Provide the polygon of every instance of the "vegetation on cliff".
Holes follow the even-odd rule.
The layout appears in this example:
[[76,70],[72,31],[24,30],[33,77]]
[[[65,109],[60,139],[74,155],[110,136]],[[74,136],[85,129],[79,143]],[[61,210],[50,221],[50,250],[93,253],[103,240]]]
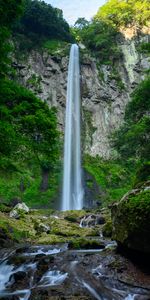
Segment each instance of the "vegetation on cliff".
[[76,39],[81,42],[89,49],[92,54],[98,58],[100,63],[109,64],[111,64],[111,61],[115,61],[116,59],[120,57],[120,52],[117,46],[116,39],[118,32],[117,30],[113,28],[114,27],[101,20],[94,20],[91,22],[86,21],[84,18],[82,19],[77,20],[73,29],[72,32]]
[[[131,0],[127,1],[123,0],[120,1],[116,0],[108,0],[98,11],[94,17],[92,21],[88,21],[84,18],[79,18],[72,29],[72,32],[76,39],[78,41],[82,42],[92,54],[97,57],[100,63],[107,64],[114,64],[118,58],[122,55],[117,43],[119,37],[120,29],[124,29],[128,27],[135,27],[135,29],[140,31],[144,26],[148,28],[150,21],[149,0],[142,1],[142,0],[135,1]],[[145,42],[140,48],[142,52],[149,50],[149,43]]]
[[[37,204],[40,198],[42,205],[46,205],[50,200],[56,188],[56,177],[58,174],[56,167],[59,163],[59,155],[60,145],[59,134],[57,127],[56,111],[53,109],[49,109],[48,105],[37,98],[33,94],[23,87],[13,81],[8,79],[13,72],[11,66],[10,52],[12,48],[8,39],[11,33],[12,26],[23,11],[23,1],[12,1],[11,6],[5,1],[1,1],[0,10],[2,13],[0,34],[1,40],[0,52],[3,59],[0,64],[0,113],[1,117],[0,126],[0,137],[1,141],[0,150],[0,197],[2,202],[8,202],[16,197],[23,199],[32,206]],[[51,173],[51,181],[48,180]],[[50,189],[49,181],[51,185]]]
[[116,0],[108,0],[99,10],[95,17],[96,20],[101,20],[114,27],[117,28],[129,26],[135,26],[139,29],[143,27],[144,26],[148,26],[150,21],[149,0],[127,0],[129,1],[123,0],[120,1]]
[[55,8],[48,4],[43,1],[33,0],[34,1],[28,0],[24,0],[24,9],[23,13],[21,17],[13,26],[13,34],[19,45],[20,51],[26,50],[31,48],[36,47],[42,46],[44,42],[48,40],[53,42],[53,40],[60,41],[71,42],[72,38],[70,33],[70,29],[68,23],[64,20],[62,10]]
[[150,77],[148,77],[142,81],[133,93],[130,101],[126,108],[125,117],[125,121],[118,131],[114,134],[114,145],[118,152],[122,161],[126,161],[127,165],[133,164],[137,170],[137,174],[136,183],[140,181],[148,180],[150,175],[149,173],[150,167],[149,169],[150,155],[150,118],[149,114],[150,110]]
[[148,77],[140,83],[132,94],[131,99],[126,108],[124,123],[122,125],[111,137],[112,145],[116,151],[117,159],[105,160],[99,157],[91,157],[87,154],[84,158],[84,169],[92,175],[105,193],[99,196],[103,205],[113,201],[120,200],[123,195],[135,186],[139,186],[144,182],[150,179],[150,118],[149,114],[150,110],[150,77]]

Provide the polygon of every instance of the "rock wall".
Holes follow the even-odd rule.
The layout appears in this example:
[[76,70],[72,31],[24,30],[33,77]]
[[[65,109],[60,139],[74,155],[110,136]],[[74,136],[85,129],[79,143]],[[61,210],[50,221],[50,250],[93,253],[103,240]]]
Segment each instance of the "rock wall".
[[[108,159],[113,154],[111,149],[109,137],[114,130],[119,127],[123,119],[126,104],[128,103],[130,94],[138,83],[144,78],[144,73],[150,66],[149,58],[138,52],[137,47],[141,41],[149,39],[148,34],[143,37],[128,39],[121,37],[117,44],[122,54],[120,59],[113,66],[109,65],[100,65],[98,60],[85,54],[82,49],[81,62],[81,83],[82,105],[83,135],[83,150],[93,156],[98,155]],[[58,112],[58,119],[59,127],[64,131],[64,123],[67,81],[68,56],[61,56],[59,53],[52,56],[45,52],[39,52],[33,51],[23,60],[14,59],[14,65],[17,71],[17,77],[20,83],[32,90],[38,97],[47,102],[50,107],[55,106]]]

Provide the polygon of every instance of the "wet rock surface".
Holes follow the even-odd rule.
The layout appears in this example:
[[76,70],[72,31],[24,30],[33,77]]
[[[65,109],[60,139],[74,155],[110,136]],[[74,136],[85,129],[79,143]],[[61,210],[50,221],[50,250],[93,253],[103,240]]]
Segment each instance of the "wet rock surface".
[[106,221],[103,215],[99,214],[95,215],[97,214],[90,214],[88,215],[87,213],[87,215],[83,217],[80,223],[80,226],[83,227],[92,227],[96,225],[101,225],[105,224]]
[[[92,251],[93,250],[68,250],[67,244],[51,246],[42,246],[22,247],[21,249],[1,250],[0,255],[1,259],[0,264],[0,299],[14,299],[18,300],[23,299],[37,300],[62,299],[67,299],[71,300],[76,299],[103,299],[110,300],[115,299],[120,300],[124,299],[128,300],[131,299],[146,300],[150,299],[150,272],[149,274],[141,270],[140,266],[136,265],[128,259],[115,252],[115,243],[109,241],[105,242],[106,245],[104,249]],[[15,257],[19,258],[21,263],[16,263]]]

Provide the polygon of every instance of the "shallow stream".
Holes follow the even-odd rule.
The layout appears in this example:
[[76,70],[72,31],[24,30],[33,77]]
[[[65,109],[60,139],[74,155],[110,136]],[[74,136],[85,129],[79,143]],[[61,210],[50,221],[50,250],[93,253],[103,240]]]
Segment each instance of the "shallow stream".
[[145,288],[139,286],[135,284],[130,284],[120,280],[113,270],[113,266],[111,272],[107,265],[111,265],[111,260],[113,256],[111,253],[111,248],[114,248],[114,242],[110,242],[104,249],[96,250],[92,249],[86,250],[68,250],[67,244],[54,246],[45,246],[25,247],[13,249],[3,249],[0,253],[0,299],[24,300],[33,299],[37,300],[56,299],[87,299],[110,300],[146,300],[150,299],[150,287],[146,286]]

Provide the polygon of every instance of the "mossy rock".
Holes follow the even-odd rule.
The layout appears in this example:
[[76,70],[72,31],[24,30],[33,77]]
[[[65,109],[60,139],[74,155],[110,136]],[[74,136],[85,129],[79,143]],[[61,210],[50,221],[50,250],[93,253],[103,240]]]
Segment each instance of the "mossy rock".
[[68,244],[68,248],[72,250],[73,249],[87,249],[85,250],[92,249],[104,249],[104,244],[97,240],[89,239],[79,238],[81,239],[75,239],[71,240]]
[[112,221],[110,220],[105,224],[104,225],[102,229],[102,232],[104,237],[108,237],[111,238],[112,236]]
[[145,184],[139,189],[133,190],[126,195],[120,202],[113,205],[112,208],[112,213],[113,233],[113,237],[118,243],[127,248],[145,253],[150,253],[150,195],[150,186],[146,186]]

